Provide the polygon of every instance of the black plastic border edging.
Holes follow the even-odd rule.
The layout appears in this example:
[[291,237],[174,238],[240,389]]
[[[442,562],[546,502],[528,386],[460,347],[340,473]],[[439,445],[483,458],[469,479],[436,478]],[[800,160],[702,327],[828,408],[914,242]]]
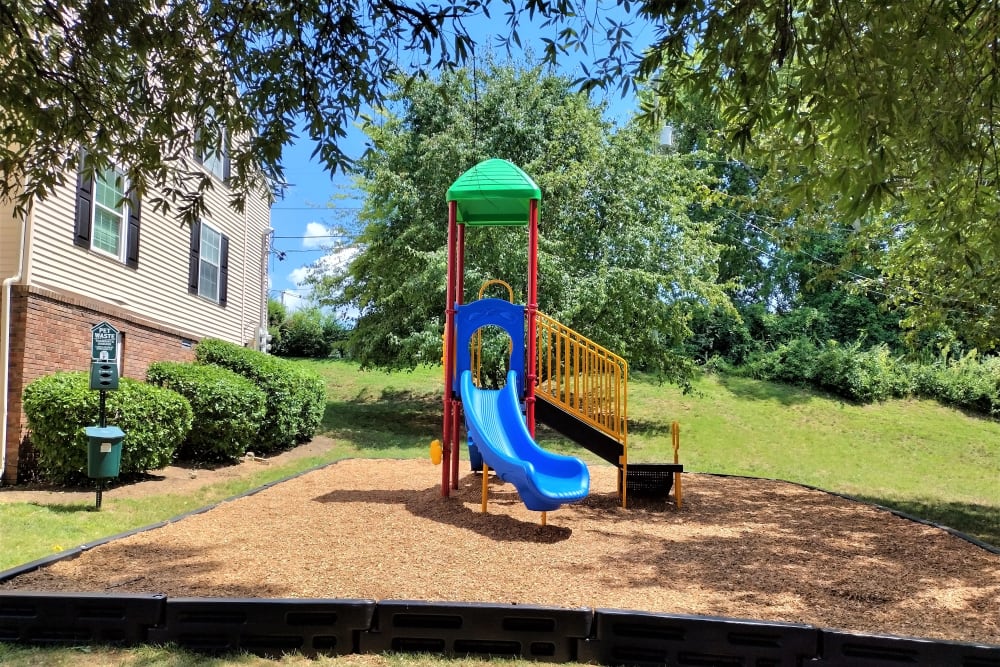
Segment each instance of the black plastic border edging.
[[883,635],[863,635],[790,623],[606,609],[541,607],[515,604],[327,599],[283,599],[167,598],[161,595],[80,593],[74,594],[15,592],[0,595],[0,642],[49,645],[112,644],[122,646],[169,643],[200,653],[227,654],[242,651],[273,658],[293,651],[307,656],[403,652],[454,656],[517,657],[553,662],[586,661],[607,665],[650,667],[671,664],[727,665],[766,664],[778,667],[897,667],[901,664],[1000,667],[1000,646]]
[[1000,555],[1000,547],[983,541],[955,529],[920,517],[914,516],[893,508],[866,501],[848,494],[829,490],[805,483],[773,478],[721,473],[708,473],[692,471],[686,471],[692,474],[701,474],[717,477],[768,481],[789,484],[837,497],[880,510],[910,521],[942,530],[975,546],[994,554]]

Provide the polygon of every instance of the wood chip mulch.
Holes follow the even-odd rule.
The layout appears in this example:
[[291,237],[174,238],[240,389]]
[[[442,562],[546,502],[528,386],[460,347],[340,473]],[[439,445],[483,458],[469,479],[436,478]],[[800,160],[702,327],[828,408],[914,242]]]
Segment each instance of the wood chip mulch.
[[0,590],[144,592],[171,596],[412,599],[537,604],[570,607],[604,607],[796,622],[846,630],[1000,644],[1000,557],[937,528],[910,521],[866,505],[783,482],[684,474],[684,507],[661,501],[635,502],[627,511],[618,507],[614,467],[591,465],[592,493],[584,502],[548,513],[548,526],[521,504],[512,486],[491,481],[489,513],[480,513],[481,477],[464,472],[451,498],[440,497],[440,469],[425,461],[347,460],[168,525],[110,543],[6,583]]

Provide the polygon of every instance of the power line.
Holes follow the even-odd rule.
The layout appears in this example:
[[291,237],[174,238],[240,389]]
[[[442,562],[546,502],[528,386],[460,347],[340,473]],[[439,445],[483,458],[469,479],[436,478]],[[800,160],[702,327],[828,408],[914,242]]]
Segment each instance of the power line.
[[327,235],[273,235],[271,239],[291,239],[295,240],[314,239],[332,239],[337,238],[352,239],[356,238],[356,235],[346,234],[331,234]]
[[337,212],[358,212],[364,209],[361,207],[337,207],[333,208],[321,207],[273,207],[269,210],[274,211],[314,211]]

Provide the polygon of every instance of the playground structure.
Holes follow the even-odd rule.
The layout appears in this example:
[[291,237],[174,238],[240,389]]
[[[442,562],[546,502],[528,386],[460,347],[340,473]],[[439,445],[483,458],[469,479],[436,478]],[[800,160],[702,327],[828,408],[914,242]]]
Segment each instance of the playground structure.
[[[541,190],[517,165],[495,158],[481,162],[461,175],[447,191],[448,231],[442,446],[431,455],[443,459],[441,493],[446,498],[458,485],[461,423],[464,412],[472,467],[483,472],[483,511],[487,511],[487,473],[491,467],[499,478],[513,483],[528,509],[545,512],[563,504],[581,501],[589,492],[589,470],[579,458],[554,454],[539,447],[534,440],[537,419],[618,467],[618,495],[624,507],[629,493],[666,496],[674,485],[677,507],[681,505],[678,423],[672,423],[674,463],[628,465],[627,387],[628,361],[538,311],[538,231]],[[482,286],[498,283],[506,286],[510,299],[481,298],[464,305],[464,257],[466,228],[490,226],[528,226],[527,304],[516,305],[510,286],[495,279]],[[500,327],[510,338],[510,366],[503,389],[482,389],[476,382],[480,362],[476,335],[486,326]]]

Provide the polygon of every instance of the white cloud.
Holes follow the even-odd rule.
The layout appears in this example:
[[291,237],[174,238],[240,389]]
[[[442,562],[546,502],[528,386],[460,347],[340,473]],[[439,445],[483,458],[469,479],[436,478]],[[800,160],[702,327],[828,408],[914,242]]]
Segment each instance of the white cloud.
[[325,246],[330,246],[330,231],[325,225],[314,221],[307,224],[302,244],[304,249],[321,249]]
[[288,280],[295,286],[293,290],[285,290],[281,293],[280,297],[288,312],[310,305],[311,286],[306,283],[307,278],[311,275],[323,276],[343,270],[358,253],[360,248],[354,247],[345,247],[333,252],[326,254],[312,264],[301,266],[292,270],[288,275]]
[[284,306],[287,314],[310,305],[309,294],[297,291],[284,290],[278,294],[277,298]]
[[297,287],[301,287],[311,271],[311,265],[307,265],[295,269],[289,274],[288,279]]
[[310,275],[321,276],[327,275],[342,271],[359,252],[358,247],[344,247],[321,257],[312,264],[301,266],[291,271],[287,278],[298,288],[305,287],[306,280]]
[[355,246],[347,246],[339,249],[320,258],[315,265],[317,272],[321,275],[337,272],[343,270],[354,258],[361,250]]

